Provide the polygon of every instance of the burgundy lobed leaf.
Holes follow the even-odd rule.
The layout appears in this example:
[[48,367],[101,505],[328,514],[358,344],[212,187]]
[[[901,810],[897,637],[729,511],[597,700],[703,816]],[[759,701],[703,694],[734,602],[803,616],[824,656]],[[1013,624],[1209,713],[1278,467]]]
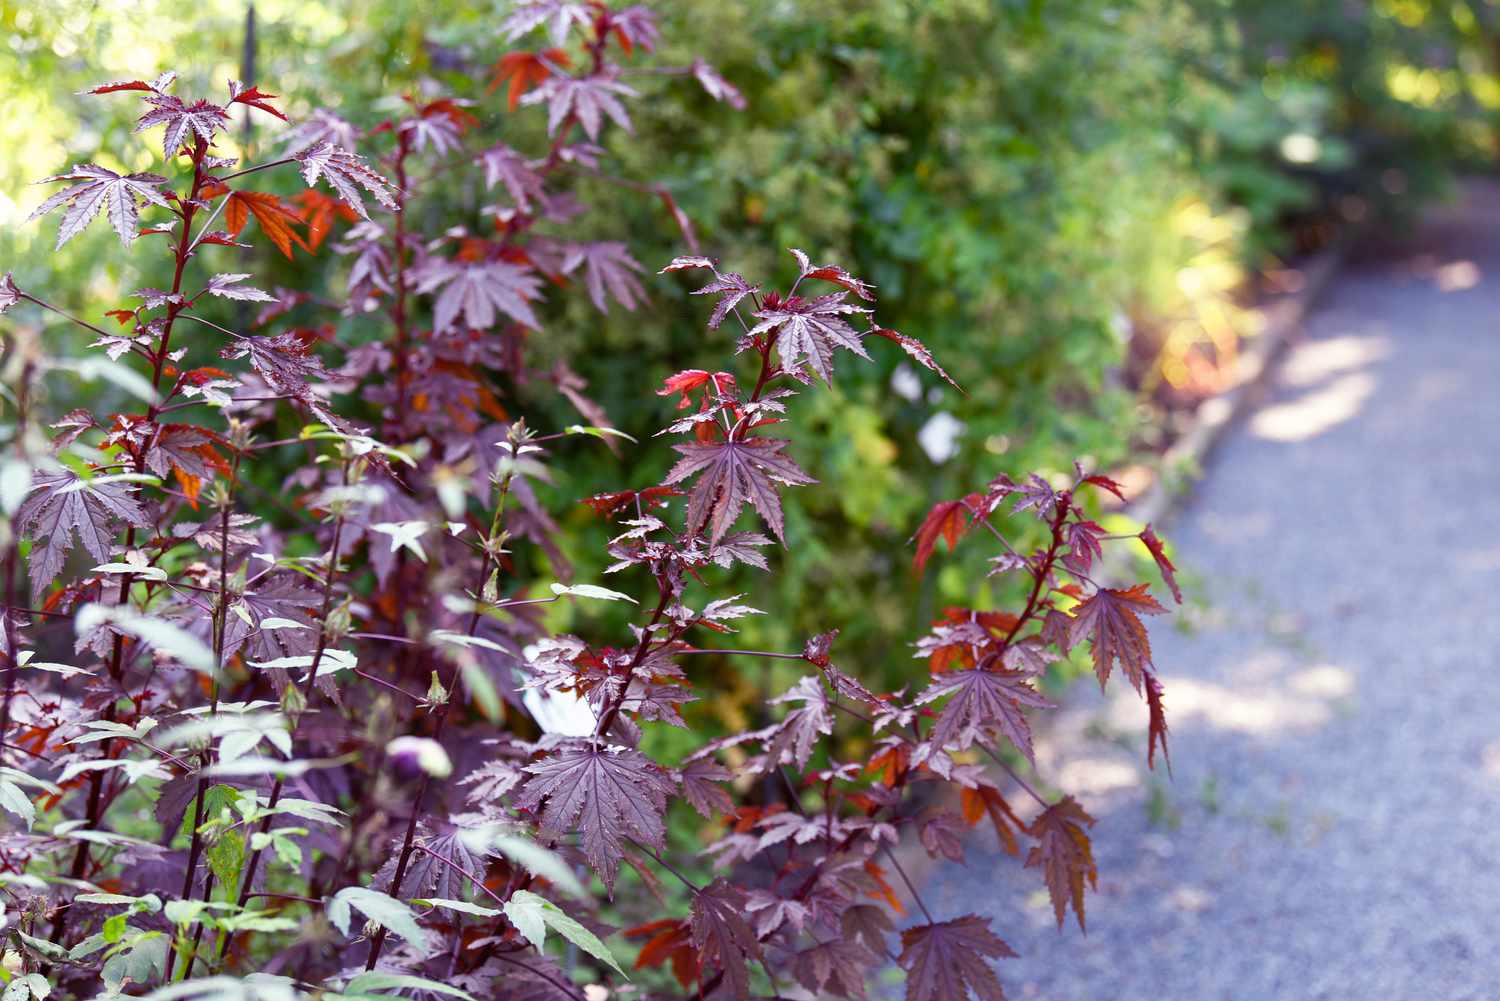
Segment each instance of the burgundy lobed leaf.
[[701,473],[689,496],[687,523],[688,531],[697,533],[707,525],[715,542],[723,538],[748,501],[761,514],[776,537],[784,542],[784,520],[776,484],[807,485],[816,482],[781,452],[789,442],[783,439],[752,438],[739,441],[679,444],[673,447],[683,456],[663,480],[663,486],[672,486]]
[[699,951],[702,964],[716,966],[722,971],[726,983],[737,1001],[748,1001],[750,994],[747,960],[761,957],[760,943],[743,916],[746,911],[746,897],[741,889],[720,878],[694,894],[691,909],[691,925],[693,942]]
[[664,814],[667,798],[676,791],[672,778],[641,752],[625,748],[600,748],[585,740],[568,743],[549,756],[525,768],[531,776],[515,799],[519,807],[540,810],[540,822],[548,830],[560,833],[579,832],[587,859],[611,893],[628,835],[659,851],[665,844]]
[[33,587],[33,600],[38,600],[62,568],[67,554],[77,542],[98,562],[108,562],[114,547],[115,527],[119,523],[142,528],[150,524],[145,512],[133,497],[135,484],[104,479],[86,480],[69,470],[59,472],[34,474],[30,493],[17,511],[16,523],[20,530],[30,534],[34,542],[28,563]]
[[1004,992],[988,960],[1017,957],[1016,953],[990,929],[988,920],[974,914],[954,919],[905,929],[900,936],[903,948],[897,962],[907,973],[906,1001],[963,1001],[971,997],[986,1001],[1004,1001]]
[[962,392],[962,388],[958,384],[935,359],[928,348],[920,341],[891,329],[877,326],[870,329],[868,333],[897,343],[916,362],[936,374],[954,388]]
[[620,97],[634,97],[637,92],[608,73],[597,73],[586,77],[552,76],[522,98],[520,104],[527,105],[545,103],[548,108],[548,135],[555,135],[567,120],[576,120],[591,141],[598,139],[603,120],[606,116],[629,134],[634,130]]
[[1073,608],[1068,644],[1076,646],[1085,635],[1091,639],[1093,663],[1101,688],[1106,684],[1114,662],[1118,662],[1137,691],[1141,691],[1145,672],[1152,666],[1149,639],[1139,614],[1162,614],[1167,612],[1149,593],[1147,585],[1139,584],[1125,590],[1101,588]]
[[964,749],[993,735],[1002,735],[1029,759],[1034,761],[1030,726],[1022,708],[1051,708],[1055,705],[1029,685],[1030,675],[1007,670],[981,667],[972,669],[945,672],[936,676],[932,684],[917,697],[914,704],[926,705],[951,695],[930,731],[929,740],[934,747]]
[[6,272],[0,279],[0,315],[2,315],[19,302],[23,294],[15,284],[11,272]]
[[213,276],[204,290],[211,295],[232,300],[274,302],[276,298],[261,290],[241,284],[245,279],[253,277],[247,273],[219,274]]
[[1163,699],[1163,688],[1155,674],[1147,670],[1144,674],[1144,685],[1149,714],[1148,739],[1148,768],[1154,768],[1154,755],[1159,744],[1170,775],[1171,769],[1170,757],[1167,742],[1167,734],[1168,730]]
[[552,45],[559,48],[566,44],[570,30],[576,27],[586,29],[592,24],[592,14],[588,3],[575,0],[523,0],[501,21],[500,30],[507,42],[513,42],[537,28],[545,26]]
[[486,188],[491,189],[502,183],[519,211],[530,213],[533,202],[542,200],[545,196],[542,176],[537,171],[532,161],[507,145],[498,144],[481,152],[476,160],[484,168]]
[[1031,832],[1038,842],[1031,850],[1026,863],[1026,868],[1041,867],[1060,929],[1067,909],[1071,904],[1081,930],[1085,928],[1084,892],[1086,884],[1096,886],[1097,871],[1092,854],[1091,842],[1085,829],[1095,822],[1072,797],[1068,796],[1044,810],[1032,823]]
[[695,59],[690,68],[693,76],[707,94],[715,100],[728,104],[737,110],[744,110],[748,105],[742,93],[712,66],[701,59]]
[[625,244],[611,241],[576,244],[569,247],[561,265],[563,274],[570,274],[583,265],[585,284],[591,301],[600,312],[607,312],[606,292],[628,310],[632,311],[646,299],[645,292],[633,273],[643,272],[643,268],[630,254]]
[[268,113],[284,121],[288,120],[284,114],[268,103],[271,99],[275,99],[278,95],[262,93],[255,85],[247,86],[240,81],[231,79],[228,83],[231,104],[240,103]]
[[793,296],[785,300],[768,298],[763,308],[752,314],[761,322],[750,329],[750,336],[775,332],[777,352],[784,370],[796,374],[808,369],[828,384],[832,381],[833,355],[838,348],[844,348],[865,359],[870,358],[862,343],[862,334],[849,325],[843,317],[864,314],[868,311],[846,302],[846,291],[809,299]]
[[494,326],[499,312],[532,329],[540,329],[540,322],[529,303],[540,298],[541,280],[531,269],[504,261],[472,263],[436,258],[418,272],[417,293],[430,293],[440,290],[434,304],[434,329],[440,332],[453,328],[461,315],[467,328],[485,330]]
[[[747,296],[753,296],[759,292],[759,286],[752,286],[740,275],[734,272],[716,273],[714,282],[694,291],[694,295],[720,295],[719,299],[715,306],[708,323],[709,329],[717,329],[730,312]],[[692,267],[714,267],[706,258],[677,258],[663,271]],[[697,264],[698,260],[706,263]]]

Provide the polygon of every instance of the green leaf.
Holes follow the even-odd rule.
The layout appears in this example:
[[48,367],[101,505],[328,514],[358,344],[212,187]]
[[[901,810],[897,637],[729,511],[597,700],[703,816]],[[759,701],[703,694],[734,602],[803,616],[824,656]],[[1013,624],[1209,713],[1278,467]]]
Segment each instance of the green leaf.
[[348,935],[351,907],[423,950],[430,950],[431,946],[428,936],[420,927],[407,905],[383,893],[362,887],[346,887],[330,898],[325,913],[331,923],[342,933]]
[[534,875],[544,878],[571,896],[581,898],[587,895],[586,889],[567,862],[558,854],[521,835],[502,831],[492,826],[463,831],[461,837],[470,850],[483,855],[499,852]]
[[567,595],[605,600],[621,600],[637,603],[635,599],[623,593],[595,585],[586,584],[568,585],[553,582],[550,586],[552,592],[557,595]]
[[629,434],[614,428],[599,426],[587,426],[574,424],[566,427],[563,432],[569,435],[587,435],[603,439],[609,436],[621,437],[637,444],[639,440]]
[[210,869],[222,884],[227,887],[237,886],[245,855],[245,846],[243,836],[236,831],[226,831],[219,836],[215,843],[206,848],[205,856]]
[[370,971],[358,975],[351,979],[345,989],[346,996],[368,994],[391,988],[408,988],[421,991],[431,991],[450,995],[466,1001],[475,1001],[472,995],[448,984],[415,976],[377,971]]
[[571,943],[608,965],[621,975],[629,979],[608,948],[597,936],[545,898],[525,890],[516,890],[506,904],[504,910],[507,917],[523,936],[541,952],[546,928],[550,927]]
[[497,917],[503,914],[501,910],[475,904],[470,902],[445,898],[421,898],[410,901],[414,904],[446,909],[481,917]]
[[79,611],[75,619],[75,630],[81,636],[104,624],[110,624],[120,631],[136,637],[188,667],[206,674],[212,674],[216,669],[216,660],[211,650],[200,640],[185,630],[166,621],[139,614],[120,606],[105,606],[97,604],[87,604]]

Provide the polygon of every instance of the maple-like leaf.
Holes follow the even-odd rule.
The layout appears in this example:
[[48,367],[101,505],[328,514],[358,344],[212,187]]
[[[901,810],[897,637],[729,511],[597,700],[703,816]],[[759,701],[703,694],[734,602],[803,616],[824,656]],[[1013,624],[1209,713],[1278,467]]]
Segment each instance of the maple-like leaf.
[[262,93],[255,84],[248,86],[237,80],[229,80],[228,85],[231,104],[238,103],[264,111],[284,121],[288,120],[284,114],[268,103],[271,99],[275,99],[278,95]]
[[1051,708],[1054,704],[1030,686],[1028,675],[1019,672],[981,668],[945,672],[935,677],[933,683],[914,700],[916,705],[925,705],[945,696],[952,696],[942,710],[930,733],[929,741],[937,748],[967,749],[976,741],[993,734],[1004,736],[1029,759],[1033,758],[1031,730],[1022,707]]
[[638,46],[647,52],[654,52],[660,37],[660,32],[655,12],[640,3],[609,13],[609,24],[627,55],[631,54],[634,48]]
[[507,42],[513,42],[538,27],[545,25],[550,40],[555,47],[561,47],[566,44],[569,32],[574,25],[586,29],[591,25],[592,17],[589,3],[573,0],[522,0],[501,23],[500,28]]
[[417,293],[429,293],[441,289],[434,303],[434,327],[439,333],[450,329],[461,314],[468,329],[487,330],[496,323],[497,311],[532,329],[540,329],[540,323],[529,303],[540,298],[541,280],[532,270],[504,261],[469,263],[435,257],[418,272]]
[[533,202],[542,200],[545,196],[542,176],[536,170],[531,160],[505,144],[498,144],[481,152],[476,160],[484,167],[486,188],[492,188],[498,183],[503,185],[519,210],[529,213]]
[[147,468],[159,476],[166,477],[170,472],[175,474],[189,502],[196,507],[197,498],[205,480],[211,479],[216,473],[227,469],[227,464],[214,448],[221,440],[211,432],[192,425],[180,424],[160,424],[155,426],[143,458]]
[[627,837],[632,837],[659,851],[664,846],[665,830],[663,818],[668,796],[675,792],[675,784],[667,773],[638,750],[623,748],[603,748],[581,741],[567,744],[548,757],[525,768],[532,775],[517,797],[517,804],[525,809],[540,809],[541,824],[548,830],[560,833],[579,832],[587,859],[611,893]]
[[[229,656],[244,646],[247,659],[265,661],[311,653],[317,645],[318,629],[313,617],[321,603],[321,596],[293,574],[281,574],[255,583],[255,590],[242,593],[232,600],[224,627],[225,657]],[[285,623],[300,623],[300,629]]]
[[279,394],[292,396],[306,400],[310,394],[309,379],[328,379],[329,373],[321,360],[312,352],[310,342],[294,330],[277,335],[239,338],[220,351],[223,358],[240,358],[248,355],[253,369]]
[[848,293],[841,292],[809,299],[796,296],[783,300],[769,298],[762,309],[753,314],[760,322],[750,330],[751,336],[776,330],[776,348],[783,369],[795,375],[800,374],[805,366],[829,384],[832,380],[833,357],[835,350],[842,347],[866,359],[870,357],[863,346],[861,334],[848,324],[844,316],[866,314],[866,309],[845,302]]
[[624,935],[628,938],[646,938],[634,964],[634,969],[648,969],[669,961],[675,977],[683,989],[687,990],[699,979],[701,967],[698,951],[694,945],[689,921],[680,919],[663,919],[625,930]]
[[1102,526],[1090,520],[1083,519],[1068,522],[1063,531],[1069,550],[1062,556],[1062,562],[1067,568],[1083,574],[1087,573],[1095,560],[1102,556],[1101,538],[1108,533]]
[[703,963],[717,966],[723,973],[725,981],[739,1001],[746,1001],[750,997],[747,959],[760,957],[759,941],[744,918],[746,901],[744,891],[720,877],[705,888],[695,893],[691,907],[691,924],[693,939]]
[[[299,193],[295,199],[301,209],[300,215],[307,227],[306,242],[309,251],[316,251],[328,234],[332,232],[334,220],[339,219],[352,223],[358,221],[359,215],[341,200],[328,196],[317,190],[308,189]],[[264,311],[257,316],[257,324],[264,324]],[[285,312],[289,305],[277,312]]]
[[174,96],[154,91],[143,99],[152,106],[138,121],[134,131],[140,132],[158,125],[164,125],[163,145],[164,159],[171,161],[189,138],[194,136],[210,146],[217,131],[229,121],[228,112],[222,107],[206,100],[199,100],[189,104]]
[[0,315],[2,315],[21,300],[23,293],[15,284],[11,272],[6,272],[0,279]]
[[1067,907],[1071,904],[1080,928],[1085,929],[1084,891],[1086,882],[1090,887],[1096,886],[1097,872],[1086,828],[1095,822],[1072,797],[1068,796],[1045,810],[1032,822],[1031,831],[1038,843],[1031,849],[1026,864],[1026,868],[1041,867],[1050,894],[1059,928],[1063,922]]
[[94,560],[108,562],[114,545],[115,525],[119,523],[141,528],[150,527],[146,514],[133,497],[135,485],[106,478],[86,480],[69,471],[34,474],[31,491],[16,514],[17,526],[32,536],[33,546],[28,563],[33,587],[33,599],[37,600],[61,570],[67,554],[75,544],[75,537]]
[[[720,295],[719,299],[715,306],[708,323],[709,329],[717,329],[730,312],[747,296],[752,296],[760,291],[760,287],[751,285],[739,274],[734,272],[715,274],[715,281],[693,292],[694,295]],[[685,267],[699,266],[695,264],[679,264],[684,261],[707,261],[707,258],[677,258],[663,271],[678,270]],[[708,266],[712,267],[711,261]]]
[[682,786],[684,798],[706,819],[712,819],[715,814],[731,814],[734,807],[732,799],[720,783],[733,778],[732,774],[722,766],[710,760],[703,759],[688,763],[678,774]]
[[585,285],[591,301],[600,312],[607,312],[606,292],[627,309],[633,311],[637,305],[645,301],[645,291],[633,273],[643,272],[643,268],[630,254],[624,243],[611,241],[573,244],[569,247],[561,266],[563,274],[570,274],[580,266],[584,267]]
[[739,441],[678,444],[673,448],[684,456],[669,472],[662,485],[672,486],[695,474],[702,474],[690,493],[687,514],[687,531],[696,533],[708,524],[714,542],[723,537],[739,515],[747,501],[761,514],[776,537],[784,542],[784,519],[776,484],[807,485],[816,482],[781,452],[789,442],[783,439],[752,438]]
[[1182,594],[1175,575],[1177,569],[1165,552],[1164,542],[1154,532],[1149,523],[1138,536],[1151,554],[1165,582],[1171,591],[1177,604],[1182,604]]
[[382,205],[393,210],[398,206],[394,188],[387,180],[370,168],[359,155],[325,141],[292,154],[302,166],[301,173],[308,187],[312,187],[321,176],[342,200],[362,218],[369,218],[359,191],[362,187]]
[[785,763],[795,763],[799,769],[806,768],[819,741],[832,733],[832,711],[818,677],[806,676],[788,691],[772,700],[772,704],[796,702],[801,704],[789,711],[782,721],[770,730],[765,742],[767,748],[763,770],[770,771]]
[[48,198],[32,212],[27,221],[31,221],[64,205],[68,206],[61,222],[55,247],[60,248],[85,228],[102,208],[107,208],[108,219],[122,243],[128,247],[137,237],[139,230],[139,199],[164,207],[170,207],[170,202],[155,188],[167,179],[154,173],[119,174],[91,163],[73,166],[69,172],[47,178],[37,183],[68,180],[81,182]]
[[1126,590],[1101,588],[1074,607],[1069,630],[1069,646],[1077,645],[1085,635],[1091,638],[1093,663],[1101,688],[1106,684],[1114,662],[1119,662],[1136,691],[1141,692],[1144,672],[1152,666],[1150,645],[1146,628],[1138,614],[1162,614],[1167,611],[1150,595],[1146,584],[1138,584]]
[[509,82],[507,93],[507,106],[513,113],[519,105],[521,98],[534,86],[552,77],[555,73],[554,67],[567,68],[572,62],[564,49],[552,48],[539,53],[522,51],[505,53],[491,68],[491,78],[486,88],[486,93],[493,93],[502,83]]
[[972,494],[964,498],[938,503],[932,507],[914,537],[917,545],[914,561],[914,569],[920,573],[933,552],[937,541],[940,537],[947,541],[950,552],[954,550],[958,541],[974,522],[974,512],[970,503],[979,501],[978,495]]
[[737,110],[744,110],[748,104],[739,89],[728,81],[712,66],[701,59],[695,59],[691,66],[691,73],[707,94],[715,100],[726,103]]
[[987,1001],[1004,1001],[1004,990],[989,963],[990,959],[1016,958],[1017,954],[990,929],[988,920],[975,915],[968,915],[951,920],[904,929],[901,938],[903,948],[897,962],[907,972],[906,1001],[963,1001],[971,997]]
[[[469,890],[468,878],[462,872],[477,873],[485,869],[485,859],[471,851],[461,831],[454,831],[448,834],[420,836],[414,841],[426,850],[412,853],[400,887],[400,896],[404,898],[419,897],[423,898],[462,899]],[[387,860],[376,873],[371,886],[389,894],[400,853],[392,850]]]
[[239,236],[251,215],[257,220],[263,232],[286,258],[291,259],[293,244],[311,252],[301,235],[293,229],[293,225],[301,223],[298,212],[272,193],[248,191],[230,191],[227,196],[229,200],[225,210],[225,224],[230,236]]
[[472,102],[450,98],[441,98],[421,106],[417,115],[401,121],[397,129],[403,139],[417,153],[430,146],[435,154],[440,155],[459,150],[462,145],[462,135],[479,121],[467,108]]
[[246,279],[253,276],[248,273],[238,273],[236,274],[216,274],[210,280],[204,291],[211,295],[234,300],[273,302],[275,298],[262,290],[240,284]]
[[603,121],[606,116],[628,133],[633,133],[633,126],[619,97],[633,97],[638,92],[607,73],[597,73],[586,77],[558,76],[550,77],[521,99],[521,103],[528,105],[544,103],[548,106],[548,131],[551,136],[570,118],[577,120],[590,140],[597,140]]

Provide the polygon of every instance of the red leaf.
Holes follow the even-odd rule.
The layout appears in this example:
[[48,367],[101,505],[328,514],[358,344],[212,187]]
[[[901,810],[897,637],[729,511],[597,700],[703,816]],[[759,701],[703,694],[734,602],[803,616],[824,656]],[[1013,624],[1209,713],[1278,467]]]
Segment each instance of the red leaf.
[[989,785],[980,785],[974,788],[962,788],[961,793],[961,804],[964,816],[971,826],[975,825],[987,815],[990,819],[1003,850],[1008,854],[1014,856],[1018,854],[1019,848],[1015,832],[1026,832],[1026,826],[1013,811],[998,789]]
[[957,541],[970,529],[975,515],[970,505],[980,503],[983,499],[977,494],[971,494],[962,499],[938,503],[931,508],[914,538],[917,544],[913,567],[920,574],[933,552],[938,538],[943,537],[947,541],[950,552],[955,548]]
[[1059,928],[1062,923],[1070,902],[1081,930],[1085,928],[1084,889],[1086,883],[1096,889],[1097,871],[1092,855],[1091,844],[1085,828],[1095,822],[1070,795],[1046,809],[1033,821],[1031,830],[1039,843],[1031,849],[1026,864],[1026,868],[1041,867],[1051,897]]
[[1003,989],[987,959],[1015,958],[1017,954],[990,930],[988,920],[975,915],[968,915],[948,921],[923,925],[903,930],[901,937],[903,948],[897,962],[907,973],[906,1001],[963,1001],[971,997],[987,1001],[1004,1001]]
[[230,103],[242,103],[266,112],[284,121],[288,120],[286,116],[267,102],[278,95],[261,93],[256,85],[252,85],[247,88],[240,81],[230,80],[229,87],[231,96]]
[[1176,568],[1165,552],[1163,540],[1156,536],[1149,523],[1138,536],[1150,552],[1164,580],[1178,604],[1182,604],[1182,595],[1175,576]]
[[1075,645],[1085,636],[1091,637],[1094,668],[1102,688],[1107,681],[1113,664],[1119,662],[1138,693],[1142,688],[1143,675],[1151,666],[1151,652],[1147,632],[1137,613],[1162,614],[1167,611],[1150,595],[1146,584],[1139,584],[1127,590],[1101,588],[1074,608],[1069,630],[1069,646]]
[[1171,770],[1170,758],[1167,743],[1167,726],[1163,701],[1163,689],[1157,677],[1152,672],[1145,672],[1145,689],[1149,712],[1148,751],[1148,768],[1154,768],[1154,754],[1159,742],[1170,776]]
[[536,85],[550,78],[554,73],[548,63],[563,69],[572,64],[567,53],[558,47],[540,53],[526,52],[510,52],[502,56],[491,69],[491,78],[486,89],[486,93],[493,93],[502,83],[509,81],[507,100],[509,110],[513,112],[518,108],[521,97]]
[[635,969],[652,968],[670,960],[675,977],[685,991],[699,979],[701,967],[688,921],[676,919],[664,919],[625,930],[622,934],[628,938],[651,937],[640,950],[634,965]]
[[950,385],[962,393],[963,389],[957,383],[936,361],[928,348],[920,341],[891,329],[880,327],[872,327],[869,333],[892,341],[900,345],[908,356],[924,367],[934,372]]
[[288,260],[293,257],[293,244],[310,253],[310,249],[302,237],[292,227],[301,222],[298,213],[274,194],[249,191],[232,191],[228,193],[229,202],[225,209],[225,224],[231,236],[239,236],[251,216],[259,223],[261,230]]
[[804,368],[814,373],[826,383],[832,383],[833,357],[837,348],[844,348],[865,359],[871,358],[862,345],[862,334],[850,325],[843,317],[868,314],[869,310],[846,302],[847,291],[808,299],[793,296],[783,300],[773,294],[767,297],[762,308],[752,315],[761,322],[749,330],[751,336],[775,332],[776,349],[782,368],[790,374],[805,378]]
[[681,398],[677,406],[679,410],[684,409],[691,405],[690,392],[707,383],[711,374],[703,370],[691,369],[679,372],[667,378],[662,389],[657,391],[658,396],[670,396],[675,393],[681,393]]

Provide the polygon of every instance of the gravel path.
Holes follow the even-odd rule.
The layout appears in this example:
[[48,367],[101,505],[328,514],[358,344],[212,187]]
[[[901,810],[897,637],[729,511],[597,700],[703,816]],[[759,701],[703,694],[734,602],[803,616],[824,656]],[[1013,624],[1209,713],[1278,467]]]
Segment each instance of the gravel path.
[[1500,522],[1494,517],[1500,489],[1500,189],[1475,187],[1465,205],[1436,213],[1404,251],[1353,266],[1329,292],[1260,408],[1223,443],[1194,499],[1168,532],[1196,583],[1180,628],[1155,628],[1155,658],[1165,681],[1175,777],[1144,772],[1144,715],[1132,699],[1105,701],[1083,685],[1038,759],[1043,774],[1079,796],[1094,815],[1100,892],[1088,896],[1088,936],[1071,923],[1058,934],[1039,877],[980,838],[966,869],[942,868],[928,878],[927,903],[940,916],[984,912],[1023,958],[999,964],[1009,997],[1070,1001],[1257,1001],[1261,999],[1489,999],[1500,997],[1500,626]]

